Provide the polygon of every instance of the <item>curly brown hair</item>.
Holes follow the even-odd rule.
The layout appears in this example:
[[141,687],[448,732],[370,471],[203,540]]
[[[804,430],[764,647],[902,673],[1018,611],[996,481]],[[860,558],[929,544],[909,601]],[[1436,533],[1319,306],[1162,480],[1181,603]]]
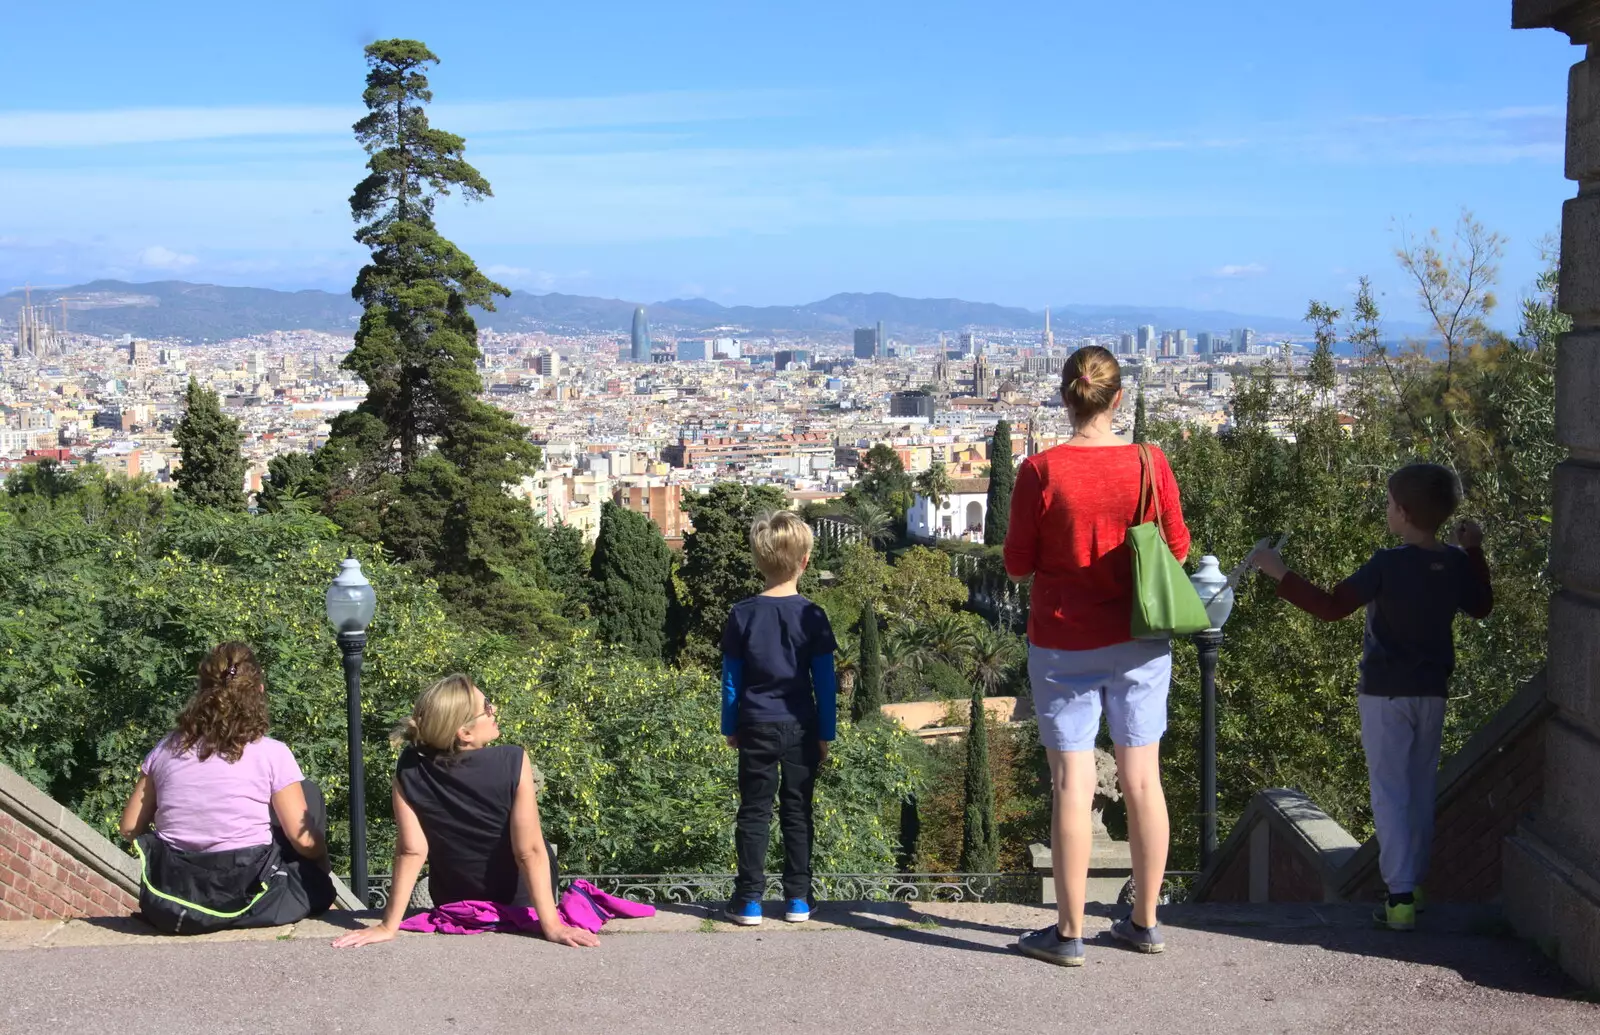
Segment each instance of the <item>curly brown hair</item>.
[[239,760],[246,745],[265,735],[268,729],[268,716],[263,671],[252,649],[245,643],[234,641],[221,644],[208,653],[199,666],[196,691],[178,715],[172,748],[177,755],[193,749],[201,762],[216,753],[231,764]]

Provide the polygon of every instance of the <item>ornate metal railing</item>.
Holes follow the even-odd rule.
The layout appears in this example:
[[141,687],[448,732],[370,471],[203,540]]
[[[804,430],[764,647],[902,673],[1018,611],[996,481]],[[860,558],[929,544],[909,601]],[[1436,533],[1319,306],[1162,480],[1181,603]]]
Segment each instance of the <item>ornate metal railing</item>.
[[[990,874],[818,874],[813,879],[814,896],[820,901],[988,902],[1031,903],[1040,902],[1040,877],[1030,873]],[[730,873],[632,874],[575,874],[563,878],[563,884],[573,879],[585,879],[608,893],[635,900],[657,904],[723,903],[733,896],[734,875]],[[387,874],[369,875],[369,903],[372,908],[384,908],[389,900],[392,877]],[[421,879],[412,895],[411,908],[424,910],[433,904],[427,894],[426,879]],[[767,898],[777,899],[783,897],[780,877],[768,876]]]

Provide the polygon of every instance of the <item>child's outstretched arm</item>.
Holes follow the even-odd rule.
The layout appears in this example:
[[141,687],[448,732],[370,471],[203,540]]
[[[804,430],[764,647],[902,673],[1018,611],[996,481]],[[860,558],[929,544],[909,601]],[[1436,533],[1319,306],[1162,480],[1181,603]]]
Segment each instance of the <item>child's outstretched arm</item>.
[[729,746],[737,747],[739,693],[742,683],[743,659],[724,654],[722,661],[722,686],[721,733],[729,739]]
[[1252,553],[1250,562],[1264,574],[1279,582],[1276,595],[1322,621],[1339,621],[1368,604],[1377,594],[1376,566],[1370,561],[1353,575],[1343,581],[1330,593],[1290,570],[1277,550],[1262,548]]

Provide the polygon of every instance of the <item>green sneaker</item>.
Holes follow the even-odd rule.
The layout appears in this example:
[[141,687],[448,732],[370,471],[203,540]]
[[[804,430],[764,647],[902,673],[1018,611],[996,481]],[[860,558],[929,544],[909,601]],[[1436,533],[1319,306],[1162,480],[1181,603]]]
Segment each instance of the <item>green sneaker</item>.
[[1386,900],[1374,912],[1373,919],[1379,925],[1395,931],[1410,931],[1415,928],[1417,907],[1415,903],[1391,903]]
[[1419,885],[1413,889],[1413,903],[1417,914],[1423,913],[1426,908],[1424,892],[1422,887]]

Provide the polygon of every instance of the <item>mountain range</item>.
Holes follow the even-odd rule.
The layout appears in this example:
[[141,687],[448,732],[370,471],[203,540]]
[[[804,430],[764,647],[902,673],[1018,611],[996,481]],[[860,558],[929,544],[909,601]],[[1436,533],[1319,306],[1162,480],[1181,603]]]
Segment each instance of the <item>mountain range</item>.
[[[311,330],[352,333],[358,325],[361,310],[349,296],[317,290],[286,291],[168,281],[141,283],[100,280],[64,288],[32,289],[33,304],[50,306],[57,315],[65,298],[68,330],[99,335],[181,339],[191,342],[228,339],[277,330]],[[809,304],[793,306],[726,306],[701,298],[668,300],[645,305],[652,328],[683,333],[706,333],[723,328],[742,334],[846,334],[853,328],[883,322],[890,336],[927,336],[942,331],[1043,329],[1043,312],[958,299],[912,299],[885,293],[843,293]],[[1233,327],[1251,326],[1264,337],[1305,336],[1306,326],[1297,318],[1161,307],[1068,305],[1051,308],[1052,327],[1058,336],[1131,332],[1138,325],[1224,332]],[[627,334],[637,302],[557,293],[517,293],[498,301],[496,312],[479,314],[479,325],[501,331],[610,332]],[[25,293],[16,289],[0,296],[0,328],[13,327]],[[1406,326],[1390,323],[1391,332],[1408,333]]]

